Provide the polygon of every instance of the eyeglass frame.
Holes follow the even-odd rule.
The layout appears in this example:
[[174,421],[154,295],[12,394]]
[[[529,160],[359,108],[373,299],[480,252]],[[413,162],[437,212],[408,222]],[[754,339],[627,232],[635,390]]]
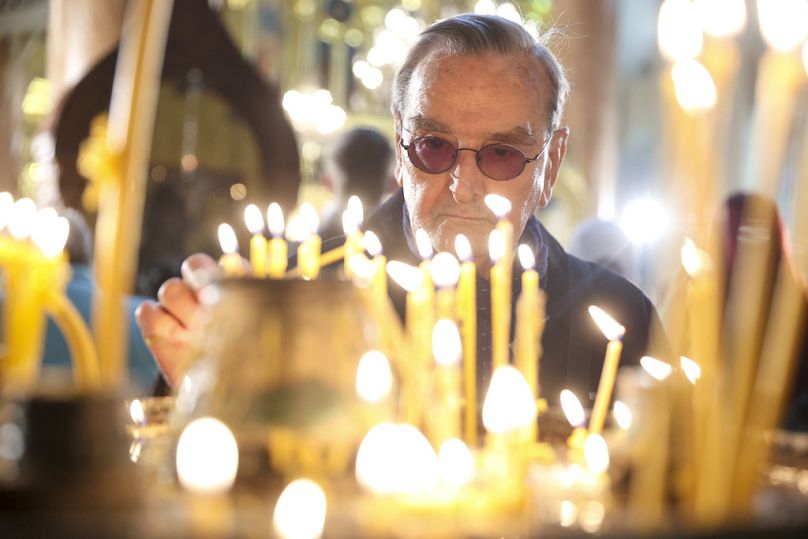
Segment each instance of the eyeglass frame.
[[[428,174],[441,174],[451,169],[457,162],[459,152],[463,150],[476,153],[475,160],[478,168],[485,176],[493,181],[501,182],[510,181],[521,175],[528,163],[536,161],[544,153],[552,139],[555,131],[553,133],[546,139],[540,151],[532,158],[527,157],[524,152],[515,146],[504,143],[493,143],[484,145],[477,149],[464,147],[456,147],[450,142],[442,137],[430,134],[419,136],[412,139],[409,144],[405,144],[403,138],[403,134],[399,133],[399,141],[400,145],[406,152],[411,163],[419,170]],[[437,172],[432,172],[422,169],[415,164],[409,154],[410,147],[417,141],[429,137],[440,140],[449,145],[453,150],[454,154],[454,158],[450,165],[445,169]],[[480,166],[480,152],[491,146],[503,146],[512,149],[521,154],[524,160],[521,168],[517,174],[508,178],[500,179],[493,178],[486,173]],[[401,126],[402,131],[405,131],[414,136],[413,132]]]

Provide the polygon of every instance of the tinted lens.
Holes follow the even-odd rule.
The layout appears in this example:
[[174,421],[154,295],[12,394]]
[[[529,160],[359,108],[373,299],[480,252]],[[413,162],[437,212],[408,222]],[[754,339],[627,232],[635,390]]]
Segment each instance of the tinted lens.
[[410,145],[408,149],[408,155],[413,164],[419,169],[429,173],[435,174],[445,172],[454,164],[456,155],[454,148],[446,141],[436,137],[426,136],[414,140]]
[[507,180],[518,176],[524,168],[526,158],[523,153],[514,147],[502,144],[493,144],[484,147],[479,150],[477,159],[480,170],[489,177],[495,180]]

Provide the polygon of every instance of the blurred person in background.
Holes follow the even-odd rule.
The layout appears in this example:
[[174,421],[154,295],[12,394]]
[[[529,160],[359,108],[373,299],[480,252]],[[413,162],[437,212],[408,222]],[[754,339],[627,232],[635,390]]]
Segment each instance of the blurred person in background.
[[573,232],[567,247],[567,252],[584,260],[600,264],[631,281],[636,281],[636,255],[634,246],[630,239],[620,227],[613,223],[596,218],[592,218],[584,221],[577,226]]
[[366,215],[373,211],[382,201],[385,195],[389,193],[396,187],[393,171],[395,155],[391,143],[382,133],[372,127],[355,127],[341,134],[327,144],[323,154],[321,181],[335,196],[334,204],[325,208],[319,235],[325,239],[343,235],[342,214],[346,208],[348,199],[352,196],[357,196],[361,201]]

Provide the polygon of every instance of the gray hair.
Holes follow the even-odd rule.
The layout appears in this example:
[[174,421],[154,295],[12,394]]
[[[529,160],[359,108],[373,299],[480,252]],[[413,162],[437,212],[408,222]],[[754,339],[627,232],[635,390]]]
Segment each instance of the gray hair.
[[452,55],[480,55],[488,53],[505,54],[524,52],[532,55],[543,65],[552,90],[552,98],[548,99],[547,108],[548,126],[551,131],[558,128],[570,90],[570,85],[561,65],[546,45],[553,32],[546,33],[541,39],[537,40],[520,25],[504,18],[492,15],[461,14],[435,23],[421,33],[416,43],[411,47],[405,60],[395,77],[393,84],[392,113],[400,115],[405,105],[407,91],[413,73],[419,64],[427,55],[436,50],[440,50]]

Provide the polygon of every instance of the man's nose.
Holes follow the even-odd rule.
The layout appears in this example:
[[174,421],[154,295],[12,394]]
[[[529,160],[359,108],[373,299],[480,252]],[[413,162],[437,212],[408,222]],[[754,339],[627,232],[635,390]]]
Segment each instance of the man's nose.
[[478,166],[476,160],[477,155],[475,151],[460,150],[455,164],[450,173],[451,179],[450,189],[457,204],[467,204],[476,200],[484,195],[484,180],[483,175]]

